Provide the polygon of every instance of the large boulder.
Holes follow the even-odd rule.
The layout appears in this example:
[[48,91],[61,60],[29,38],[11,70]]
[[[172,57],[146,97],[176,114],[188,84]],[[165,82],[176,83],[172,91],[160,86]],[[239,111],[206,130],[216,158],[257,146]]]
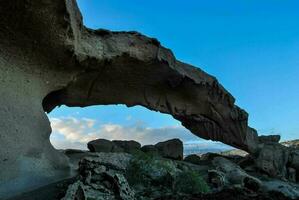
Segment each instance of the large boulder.
[[243,187],[245,187],[251,190],[258,191],[261,187],[262,183],[259,179],[252,176],[248,174],[236,164],[222,157],[215,157],[212,162],[215,167],[219,172],[223,178],[222,179],[227,181],[232,185],[239,185]]
[[159,154],[159,150],[157,149],[155,145],[145,145],[141,147],[141,151],[148,154],[158,155]]
[[89,141],[87,145],[89,150],[92,152],[107,152],[105,153],[112,152],[121,152],[124,150],[118,146],[114,143],[108,140],[104,139],[96,139],[98,140]]
[[164,157],[173,159],[182,160],[183,158],[183,143],[181,140],[177,139],[171,139],[173,140],[169,140],[162,142],[157,143],[155,146],[158,150],[160,154]]
[[136,141],[132,140],[128,141],[120,140],[113,140],[112,142],[122,149],[123,149],[124,152],[130,153],[135,152],[139,150],[140,150],[141,146],[141,144]]
[[206,161],[210,161],[214,159],[216,157],[225,157],[217,153],[213,153],[209,152],[207,153],[205,153],[200,156],[201,160]]
[[81,160],[79,164],[79,168],[80,180],[77,181],[69,186],[63,199],[61,200],[83,200],[87,199],[102,200],[135,200],[135,192],[132,190],[123,174],[125,171],[132,158],[131,154],[121,153],[95,153],[94,155],[86,157]]
[[266,143],[261,145],[260,150],[256,153],[255,162],[257,169],[271,177],[283,178],[287,177],[287,166],[289,159],[290,151],[291,150],[286,147],[278,143],[274,143],[270,144]]
[[195,154],[192,154],[187,156],[184,158],[185,163],[186,162],[188,162],[194,164],[201,164],[202,162],[201,158],[199,158],[201,157]]
[[[258,172],[268,175],[269,177],[276,178],[283,180],[287,179],[291,181],[295,182],[299,180],[299,152],[296,148],[288,147],[279,143],[275,142],[268,142],[266,143],[260,143],[258,149],[255,153],[250,156],[251,159],[254,163],[253,167],[258,170]],[[243,165],[242,163],[239,164]]]
[[260,143],[277,143],[279,142],[281,137],[279,136],[281,135],[262,135],[258,137]]

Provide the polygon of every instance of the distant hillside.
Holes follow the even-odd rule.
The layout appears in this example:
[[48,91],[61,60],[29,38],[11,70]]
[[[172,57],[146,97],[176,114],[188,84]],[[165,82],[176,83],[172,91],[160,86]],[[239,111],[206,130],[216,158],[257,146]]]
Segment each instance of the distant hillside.
[[197,154],[201,155],[209,152],[214,153],[219,153],[225,151],[232,150],[233,148],[227,145],[220,143],[200,143],[198,144],[184,144],[184,155]]
[[[205,144],[185,144],[184,147],[184,155],[196,154],[200,155],[203,154],[210,152],[211,153],[219,153],[219,154],[228,156],[229,155],[233,155],[246,156],[247,154],[247,152],[225,145],[221,143],[216,143],[211,145]],[[299,139],[295,139],[297,140],[293,140],[281,142],[282,145],[289,147],[298,148],[299,150]]]
[[240,156],[244,157],[244,156],[248,155],[248,153],[242,150],[236,149],[231,149],[233,150],[229,150],[220,152],[221,155],[226,156]]

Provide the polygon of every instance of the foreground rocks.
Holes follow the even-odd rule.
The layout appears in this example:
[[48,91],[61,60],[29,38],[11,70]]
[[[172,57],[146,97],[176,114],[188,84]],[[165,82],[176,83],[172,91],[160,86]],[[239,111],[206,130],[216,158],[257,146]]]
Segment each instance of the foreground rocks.
[[[167,194],[170,195],[174,193],[183,194],[196,194],[209,191],[208,186],[202,178],[198,174],[200,167],[192,166],[191,168],[188,164],[180,163],[160,157],[154,157],[141,152],[133,155],[125,153],[94,153],[93,156],[88,156],[82,159],[79,164],[79,176],[77,181],[69,186],[64,197],[61,199],[65,200],[86,199],[121,199],[125,200],[136,199],[154,199],[163,197]],[[198,180],[191,180],[195,177],[198,177],[201,184],[192,186]]]
[[292,182],[298,182],[299,172],[299,150],[295,148],[285,146],[279,143],[273,142],[268,143],[260,144],[259,149],[255,154],[250,155],[254,162],[253,166],[263,173],[273,178],[277,178],[283,180],[288,180]]
[[[80,168],[88,163],[97,163],[103,166],[107,169],[116,170],[124,176],[133,192],[137,198],[162,199],[167,198],[174,199],[179,197],[183,199],[201,198],[203,199],[208,198],[209,194],[201,194],[207,191],[216,198],[217,194],[226,195],[223,191],[242,192],[247,195],[240,196],[240,199],[246,199],[252,197],[263,199],[262,197],[273,199],[284,199],[281,197],[292,199],[299,198],[298,175],[298,167],[299,163],[298,150],[292,147],[286,147],[278,142],[278,136],[264,136],[259,139],[264,142],[258,145],[254,154],[250,154],[237,150],[222,152],[220,154],[214,153],[209,153],[198,155],[189,155],[185,157],[183,162],[180,161],[182,154],[182,142],[176,139],[166,141],[153,145],[138,146],[132,154],[120,153],[116,154],[106,153],[93,153],[71,150],[66,150],[64,154],[83,159],[82,154],[86,154],[86,158],[80,161]],[[206,185],[206,190],[202,190],[202,186],[197,188],[182,187],[184,186],[193,185],[198,185],[198,182],[189,183],[195,178]],[[122,144],[138,144],[131,141],[118,141]],[[272,195],[273,192],[277,194],[277,198]],[[94,171],[93,167],[88,170]],[[95,165],[87,164],[94,167]]]
[[[156,154],[148,154],[141,152],[131,154],[125,153],[91,153],[79,161],[79,175],[77,180],[68,187],[63,200],[88,199],[166,199],[219,199],[222,197],[228,199],[265,199],[274,200],[299,198],[299,189],[297,184],[275,179],[257,174],[247,172],[232,160],[226,158],[219,154],[205,158],[205,162],[200,162],[197,157],[198,164],[192,164],[188,162],[164,158]],[[231,193],[237,196],[229,195]]]
[[131,200],[135,199],[135,193],[130,187],[125,177],[124,178],[124,173],[129,163],[132,156],[128,154],[122,153],[100,153],[95,155],[92,157],[87,157],[81,160],[79,164],[79,173],[80,175],[79,180],[69,186],[65,196],[62,200],[72,200],[83,199],[92,199],[111,200],[116,199]]
[[[195,199],[200,197],[202,199],[209,199],[214,195],[216,200],[218,194],[225,195],[224,191],[243,192],[239,199],[248,199],[251,197],[258,199],[294,199],[299,198],[299,189],[297,175],[298,153],[296,149],[286,147],[280,144],[277,136],[259,137],[265,143],[260,143],[255,154],[248,154],[236,151],[225,152],[220,154],[210,153],[199,155],[189,155],[182,161],[183,148],[182,141],[175,139],[162,142],[155,145],[146,145],[140,148],[137,142],[131,141],[118,141],[117,144],[123,148],[123,153],[96,153],[92,154],[88,153],[85,158],[81,159],[79,163],[79,169],[80,179],[69,187],[64,200],[71,200],[77,198],[76,195],[83,195],[87,198],[95,198],[95,194],[107,199]],[[129,146],[134,150],[129,153],[125,153],[125,148]],[[113,183],[114,188],[109,188],[105,182]],[[101,192],[95,191],[100,188]],[[229,199],[236,199],[234,196]],[[278,194],[273,196],[273,192]],[[123,194],[122,191],[128,191]],[[115,145],[115,143],[108,141]]]
[[[186,157],[184,161],[166,158],[159,154],[154,154],[150,151],[146,153],[140,150],[132,153],[118,152],[91,152],[72,150],[65,150],[64,152],[73,163],[77,163],[76,171],[78,175],[70,181],[58,184],[54,187],[50,185],[34,192],[17,197],[9,200],[35,200],[33,199],[55,200],[59,199],[66,200],[85,200],[89,199],[98,200],[134,200],[175,199],[179,200],[184,199],[205,199],[210,200],[214,199],[243,200],[251,199],[270,200],[280,200],[295,199],[299,198],[299,188],[297,183],[277,178],[273,178],[270,174],[251,167],[254,162],[245,161],[249,155],[245,157],[237,159],[233,156],[217,154],[208,154],[200,156],[193,155]],[[52,195],[47,195],[47,190]],[[148,147],[150,150],[153,146]]]

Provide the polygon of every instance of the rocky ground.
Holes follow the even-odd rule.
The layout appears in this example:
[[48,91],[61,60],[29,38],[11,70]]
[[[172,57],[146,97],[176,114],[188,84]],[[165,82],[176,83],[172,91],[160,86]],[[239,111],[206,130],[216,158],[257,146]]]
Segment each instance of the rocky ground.
[[283,172],[274,171],[284,169],[280,164],[284,162],[280,160],[270,165],[264,157],[271,156],[270,150],[278,157],[286,154],[294,156],[295,148],[282,146],[278,143],[268,143],[258,155],[254,155],[226,152],[221,154],[209,153],[201,155],[189,155],[183,159],[183,146],[181,140],[175,139],[152,145],[142,146],[134,141],[111,141],[100,139],[87,143],[90,151],[70,150],[62,150],[69,158],[72,168],[77,172],[75,177],[43,187],[35,191],[21,195],[9,200],[33,200],[37,199],[50,200],[58,199],[65,200],[116,200],[121,199],[125,200],[176,199],[192,199],[215,200],[234,199],[243,200],[252,199],[279,200],[299,198],[299,187],[297,183],[298,179],[295,169],[291,172],[291,163],[287,163],[286,175],[282,176]]

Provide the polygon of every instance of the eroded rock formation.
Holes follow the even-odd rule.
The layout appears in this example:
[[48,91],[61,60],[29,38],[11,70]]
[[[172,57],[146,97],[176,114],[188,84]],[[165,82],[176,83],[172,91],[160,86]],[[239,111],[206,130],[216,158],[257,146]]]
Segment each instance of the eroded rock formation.
[[63,178],[67,175],[68,162],[65,156],[61,154],[52,147],[49,141],[51,130],[49,121],[44,111],[49,112],[59,105],[78,106],[121,104],[129,106],[141,105],[151,110],[170,114],[194,134],[202,138],[220,141],[232,146],[248,151],[253,151],[258,141],[256,131],[248,127],[247,122],[248,114],[234,104],[234,98],[220,85],[216,79],[198,68],[178,61],[169,49],[164,48],[156,39],[149,38],[136,32],[115,32],[104,30],[92,30],[84,27],[80,12],[74,0],[34,0],[28,1],[12,0],[8,1],[0,0],[0,101],[1,106],[0,113],[0,197],[25,190]]

